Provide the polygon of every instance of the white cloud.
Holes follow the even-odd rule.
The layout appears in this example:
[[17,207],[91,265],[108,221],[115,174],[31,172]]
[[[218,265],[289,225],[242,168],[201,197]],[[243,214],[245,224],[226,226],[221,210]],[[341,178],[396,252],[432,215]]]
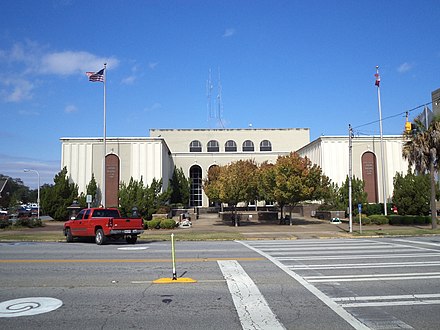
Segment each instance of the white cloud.
[[0,163],[0,173],[14,178],[22,178],[24,184],[32,189],[36,189],[38,185],[38,176],[33,172],[26,173],[22,171],[26,168],[38,170],[40,177],[40,184],[42,185],[46,183],[53,184],[54,177],[60,170],[60,160],[55,160],[45,161],[38,159],[12,156],[5,154],[0,154],[0,159],[3,159]]
[[95,55],[85,51],[67,51],[59,52],[49,51],[48,47],[44,47],[35,42],[27,41],[24,43],[17,43],[12,46],[10,50],[0,49],[0,61],[10,64],[17,63],[21,64],[21,70],[20,74],[49,74],[62,75],[83,74],[87,71],[97,71],[101,69],[106,62],[107,68],[112,69],[117,67],[119,63],[118,59],[114,57],[104,57]]
[[230,37],[234,35],[235,35],[236,31],[234,28],[227,28],[222,36],[225,38]]
[[84,51],[66,51],[64,52],[57,52],[44,55],[41,61],[40,73],[50,74],[69,75],[79,73],[83,74],[87,71],[99,71],[106,62],[108,68],[113,68],[118,66],[119,62],[116,58],[103,58]]
[[35,88],[35,83],[41,75],[58,75],[62,76],[78,74],[84,75],[88,71],[100,71],[106,62],[109,70],[116,68],[119,64],[119,60],[114,57],[104,57],[95,55],[85,51],[68,51],[58,52],[50,51],[48,47],[44,46],[32,41],[27,40],[24,42],[16,43],[9,49],[0,49],[0,65],[5,66],[2,69],[3,73],[0,77],[0,97],[5,102],[21,102],[25,100],[31,99]]
[[407,62],[406,62],[402,64],[398,67],[397,71],[400,73],[405,73],[409,71],[413,68],[413,65]]
[[78,111],[77,107],[74,105],[67,105],[64,110],[64,112],[70,114],[70,113],[74,113]]
[[19,78],[6,78],[0,80],[2,87],[0,91],[0,94],[4,102],[19,102],[33,98],[32,97],[32,92],[35,86],[31,82],[25,79]]

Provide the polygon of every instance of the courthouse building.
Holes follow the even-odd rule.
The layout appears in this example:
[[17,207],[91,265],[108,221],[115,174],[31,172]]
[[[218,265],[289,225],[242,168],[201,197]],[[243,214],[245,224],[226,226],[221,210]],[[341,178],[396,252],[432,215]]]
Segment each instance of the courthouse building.
[[[306,156],[323,169],[324,174],[340,186],[349,173],[348,136],[322,136],[310,143],[310,132],[308,128],[262,129],[246,128],[248,129],[150,129],[150,137],[114,137],[106,139],[106,159],[105,176],[106,206],[118,206],[117,192],[122,182],[128,183],[130,179],[143,180],[144,184],[150,184],[154,178],[163,180],[163,189],[167,187],[175,166],[181,168],[191,183],[190,206],[209,206],[209,201],[202,188],[202,182],[211,166],[216,165],[223,165],[239,160],[251,159],[259,163],[266,161],[275,163],[278,156],[288,155],[291,151],[298,151],[301,156]],[[380,139],[377,137],[353,137],[353,175],[365,181],[370,202],[383,202],[383,182],[386,182],[386,195],[389,199],[393,193],[392,182],[396,172],[406,173],[408,164],[402,157],[403,136],[384,136],[385,181],[382,177],[381,164]],[[62,148],[61,167],[66,166],[71,180],[78,185],[80,192],[84,192],[93,174],[101,190],[103,186],[103,138],[61,138]]]

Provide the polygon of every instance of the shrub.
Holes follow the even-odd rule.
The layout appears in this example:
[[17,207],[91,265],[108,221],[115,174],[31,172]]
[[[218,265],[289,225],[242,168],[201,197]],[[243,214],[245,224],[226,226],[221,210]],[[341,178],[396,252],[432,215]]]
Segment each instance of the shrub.
[[146,228],[149,229],[159,229],[160,227],[160,225],[161,219],[152,219],[154,220],[145,221],[144,223]]
[[378,225],[382,225],[390,223],[389,222],[388,218],[386,216],[377,214],[372,214],[374,215],[370,215],[369,218],[370,219],[372,224]]
[[[367,215],[363,214],[361,215],[362,225],[367,225],[371,224],[371,220],[370,219]],[[353,218],[353,222],[358,224],[359,222],[359,217],[358,215],[354,217]]]
[[42,227],[43,225],[41,219],[32,218],[28,217],[20,217],[22,218],[18,218],[14,225],[14,226],[29,227],[27,228]]
[[8,220],[9,219],[0,219],[0,228],[5,228],[9,226],[10,224]]
[[175,220],[171,219],[162,219],[160,222],[160,228],[163,229],[171,229],[176,227],[176,223]]
[[390,226],[391,225],[426,225],[431,223],[431,217],[429,216],[421,216],[401,215],[392,215],[388,216]]
[[369,204],[363,205],[363,212],[368,216],[375,215],[379,215],[383,214],[384,207],[382,203],[378,203],[374,204]]

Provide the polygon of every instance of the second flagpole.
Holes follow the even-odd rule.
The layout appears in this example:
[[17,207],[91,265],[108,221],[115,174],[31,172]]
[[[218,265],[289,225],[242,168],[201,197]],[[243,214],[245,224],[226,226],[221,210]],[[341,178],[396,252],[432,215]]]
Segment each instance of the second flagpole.
[[103,110],[103,160],[102,191],[102,206],[106,208],[106,67],[107,63],[104,63],[104,76],[103,74],[104,80],[104,84],[103,89],[104,93]]

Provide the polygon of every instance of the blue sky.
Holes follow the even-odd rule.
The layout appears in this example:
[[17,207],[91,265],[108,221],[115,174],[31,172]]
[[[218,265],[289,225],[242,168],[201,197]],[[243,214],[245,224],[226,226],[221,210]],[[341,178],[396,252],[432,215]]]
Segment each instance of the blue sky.
[[[250,1],[244,0],[200,1],[136,1],[16,0],[3,3],[0,17],[0,173],[22,179],[30,188],[36,189],[36,173],[23,173],[24,167],[39,170],[42,183],[52,183],[54,175],[60,170],[61,137],[98,137],[103,135],[103,84],[88,82],[85,71],[99,71],[107,62],[107,136],[148,136],[149,128],[219,128],[219,121],[208,113],[207,82],[210,69],[212,73],[212,109],[217,110],[216,100],[219,74],[222,87],[222,120],[226,128],[284,128],[289,127],[310,128],[312,140],[321,135],[347,135],[348,123],[355,127],[378,120],[377,90],[374,84],[375,65],[380,65],[381,81],[381,97],[383,118],[394,117],[383,121],[383,134],[401,134],[406,118],[398,114],[431,101],[431,92],[440,87],[439,1],[422,0],[417,2],[404,0],[376,1],[315,1]],[[357,134],[379,134],[379,123],[356,129]],[[410,120],[416,115],[416,111],[410,113]]]

